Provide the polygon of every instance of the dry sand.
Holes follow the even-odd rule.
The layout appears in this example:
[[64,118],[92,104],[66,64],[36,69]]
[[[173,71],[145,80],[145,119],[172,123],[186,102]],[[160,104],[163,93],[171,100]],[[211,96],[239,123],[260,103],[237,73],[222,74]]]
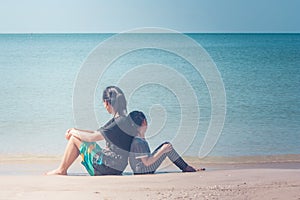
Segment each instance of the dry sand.
[[[137,176],[131,175],[129,171],[123,176],[113,176],[91,177],[86,175],[78,163],[75,163],[71,170],[70,176],[46,176],[39,174],[44,170],[49,170],[59,162],[55,159],[51,162],[47,161],[46,164],[40,160],[38,161],[6,161],[2,160],[0,170],[0,199],[8,200],[13,199],[31,200],[32,199],[89,199],[87,200],[100,199],[226,199],[283,199],[300,200],[300,172],[299,163],[282,163],[282,162],[258,164],[225,164],[221,165],[217,164],[206,164],[208,171],[193,173],[186,173],[174,172],[173,168],[167,168],[168,173],[160,173],[153,175],[141,175]],[[22,175],[16,172],[23,169]],[[38,167],[36,172],[33,166]],[[194,166],[200,163],[194,162]],[[15,170],[15,174],[11,172]]]

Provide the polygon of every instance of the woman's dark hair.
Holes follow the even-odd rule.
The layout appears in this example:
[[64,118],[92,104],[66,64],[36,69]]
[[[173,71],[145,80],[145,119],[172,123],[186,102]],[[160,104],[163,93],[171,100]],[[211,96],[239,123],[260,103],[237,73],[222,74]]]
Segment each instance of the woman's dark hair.
[[123,92],[121,89],[115,86],[108,86],[103,92],[103,97],[102,95],[103,101],[107,101],[113,108],[115,112],[122,116],[125,116],[127,113],[127,104],[124,93]]
[[133,111],[131,112],[130,112],[129,116],[131,120],[134,124],[133,125],[137,126],[141,126],[144,120],[146,120],[146,118],[143,112],[137,111]]

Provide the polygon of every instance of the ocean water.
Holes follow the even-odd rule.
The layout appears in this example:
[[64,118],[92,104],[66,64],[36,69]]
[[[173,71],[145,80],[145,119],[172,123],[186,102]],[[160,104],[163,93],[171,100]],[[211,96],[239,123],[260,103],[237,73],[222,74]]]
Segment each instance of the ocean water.
[[[226,97],[226,113],[224,126],[215,146],[208,156],[252,156],[269,155],[300,154],[300,34],[187,34],[187,36],[197,42],[205,49],[216,65],[224,85]],[[73,91],[76,85],[77,77],[90,53],[101,43],[112,37],[114,34],[0,34],[0,155],[62,155],[66,143],[64,136],[65,129],[79,125],[74,119]],[[106,86],[118,84],[120,79],[140,68],[146,71],[128,77],[136,78],[142,76],[146,84],[140,83],[134,93],[127,96],[129,110],[139,109],[145,112],[150,123],[147,135],[152,148],[167,140],[172,142],[177,150],[187,156],[198,156],[206,134],[209,127],[212,111],[210,92],[204,78],[199,75],[188,61],[179,56],[162,49],[146,48],[140,48],[123,55],[112,61],[109,67],[99,79],[95,86],[94,101],[94,111],[99,128],[112,116],[107,114],[101,103],[101,92]],[[186,87],[177,81],[177,77],[188,82],[192,88],[193,93],[197,100],[195,105],[183,104],[187,101],[177,97],[186,92],[186,100],[194,98]],[[154,77],[160,77],[162,73],[165,80],[170,80],[169,84],[159,80],[151,83],[146,81]],[[145,34],[136,36],[148,40],[153,36]],[[167,67],[169,74],[164,74],[159,67]],[[178,46],[174,47],[170,44],[171,48],[188,48]],[[187,50],[193,57],[193,49]],[[183,116],[183,110],[191,115]],[[85,117],[81,116],[83,120],[89,121]],[[80,128],[97,128],[93,126]],[[184,132],[178,132],[181,127]],[[114,51],[107,48],[107,52]],[[164,35],[163,38],[172,36]],[[197,109],[201,115],[197,115]]]

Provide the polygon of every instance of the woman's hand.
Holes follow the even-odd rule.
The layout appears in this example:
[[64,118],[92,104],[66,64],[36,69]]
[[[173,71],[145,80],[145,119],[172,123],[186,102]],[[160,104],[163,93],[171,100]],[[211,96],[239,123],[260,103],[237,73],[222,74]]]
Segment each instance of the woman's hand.
[[65,134],[65,138],[68,140],[71,138],[72,134],[73,131],[77,131],[76,130],[75,128],[71,128],[67,130]]

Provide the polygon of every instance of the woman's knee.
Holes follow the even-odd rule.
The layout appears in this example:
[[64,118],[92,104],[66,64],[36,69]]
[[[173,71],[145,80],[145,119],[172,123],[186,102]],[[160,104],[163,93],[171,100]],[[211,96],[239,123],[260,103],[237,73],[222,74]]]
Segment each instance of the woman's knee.
[[81,145],[82,141],[76,137],[72,136],[71,136],[69,140],[69,142],[77,146],[78,148],[79,149]]

